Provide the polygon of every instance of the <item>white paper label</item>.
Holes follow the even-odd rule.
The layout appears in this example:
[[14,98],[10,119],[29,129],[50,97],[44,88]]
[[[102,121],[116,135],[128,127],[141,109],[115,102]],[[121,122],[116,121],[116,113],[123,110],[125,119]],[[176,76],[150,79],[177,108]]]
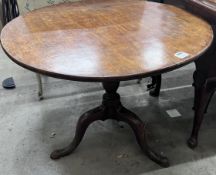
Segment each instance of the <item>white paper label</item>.
[[177,52],[176,54],[175,52],[175,56],[181,59],[184,59],[188,57],[190,55],[188,53],[184,52]]

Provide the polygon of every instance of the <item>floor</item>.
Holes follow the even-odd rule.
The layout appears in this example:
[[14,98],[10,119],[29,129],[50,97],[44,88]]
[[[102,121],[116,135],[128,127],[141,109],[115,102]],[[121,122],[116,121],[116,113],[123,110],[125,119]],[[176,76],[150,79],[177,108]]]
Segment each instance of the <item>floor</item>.
[[[1,145],[0,150],[0,175],[82,175],[86,174],[91,175],[191,175],[216,175],[216,141],[215,137],[216,129],[216,111],[214,107],[216,100],[214,97],[202,126],[199,146],[194,150],[189,149],[186,144],[186,140],[189,136],[192,127],[193,113],[192,109],[193,99],[192,76],[195,66],[191,64],[175,71],[163,75],[162,90],[159,98],[154,98],[149,96],[146,90],[146,86],[148,79],[144,79],[141,84],[137,84],[135,80],[133,81],[122,82],[119,91],[122,97],[123,104],[140,116],[143,121],[147,121],[148,137],[150,145],[156,150],[169,157],[171,165],[169,168],[162,168],[147,158],[138,147],[134,136],[130,128],[125,124],[112,121],[100,122],[95,123],[88,129],[83,141],[75,152],[71,155],[56,161],[50,160],[49,155],[52,150],[68,144],[72,139],[78,117],[87,110],[100,104],[103,91],[100,84],[96,83],[86,83],[65,81],[51,78],[43,77],[45,100],[39,101],[37,97],[37,86],[35,74],[18,66],[10,61],[0,49],[0,81],[9,76],[13,76],[16,82],[17,87],[13,90],[6,90],[0,87],[0,141]],[[173,118],[168,115],[167,110],[176,109],[182,116]]]

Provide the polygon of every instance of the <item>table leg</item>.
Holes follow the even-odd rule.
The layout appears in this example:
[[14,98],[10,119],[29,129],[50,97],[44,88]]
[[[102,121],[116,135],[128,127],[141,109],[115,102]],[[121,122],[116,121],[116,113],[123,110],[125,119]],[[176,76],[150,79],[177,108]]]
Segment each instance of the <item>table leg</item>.
[[[156,75],[158,76],[152,76],[151,79],[152,79],[151,83],[147,84],[147,90],[149,90],[149,94],[154,97],[158,97],[160,94],[161,85],[162,77],[161,75]],[[142,79],[138,79],[137,82],[139,84],[141,83]]]
[[160,155],[151,150],[147,143],[146,137],[145,134],[145,125],[140,118],[138,118],[135,114],[124,107],[122,105],[120,101],[120,96],[117,92],[117,90],[119,86],[119,82],[105,82],[104,81],[103,86],[106,92],[103,96],[103,98],[102,105],[87,112],[82,115],[78,121],[76,129],[75,136],[72,142],[66,147],[62,149],[57,150],[51,153],[50,157],[53,159],[58,159],[64,156],[66,156],[72,153],[77,147],[80,143],[89,125],[95,121],[100,120],[105,121],[103,120],[112,119],[119,121],[123,121],[129,124],[133,130],[136,136],[137,141],[141,148],[148,157],[155,162],[164,167],[170,166],[167,158]]
[[118,113],[118,120],[123,121],[129,124],[133,130],[136,137],[138,143],[141,148],[146,155],[152,160],[160,165],[164,167],[168,167],[169,165],[168,159],[165,157],[156,153],[149,147],[146,139],[145,130],[145,125],[141,119],[132,112],[122,106],[121,110]]
[[213,86],[210,85],[205,77],[199,71],[195,71],[193,76],[194,80],[193,86],[194,86],[195,97],[194,98],[194,105],[193,109],[195,110],[193,126],[192,132],[190,137],[187,142],[188,146],[193,149],[197,147],[198,143],[198,137],[200,128],[204,117],[204,113],[206,112],[208,105],[215,90]]
[[39,100],[43,100],[44,96],[43,98],[43,90],[42,79],[41,75],[37,73],[36,75],[38,84],[38,94]]
[[147,85],[148,91],[149,89],[149,94],[154,97],[158,97],[160,93],[161,86],[161,82],[162,76],[160,75],[156,75],[158,76],[152,76],[152,83]]
[[98,107],[85,113],[79,118],[76,129],[75,136],[72,142],[66,147],[62,149],[56,150],[55,151],[51,153],[50,157],[53,159],[58,159],[62,157],[66,156],[72,153],[77,147],[80,143],[87,129],[90,124],[97,120],[101,120],[103,116],[103,107],[101,106],[102,107]]

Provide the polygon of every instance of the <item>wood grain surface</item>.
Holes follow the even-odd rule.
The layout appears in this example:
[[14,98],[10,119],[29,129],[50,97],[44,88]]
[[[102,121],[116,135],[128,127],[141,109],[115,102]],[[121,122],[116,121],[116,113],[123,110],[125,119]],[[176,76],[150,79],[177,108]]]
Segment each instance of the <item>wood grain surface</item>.
[[[17,18],[5,26],[1,34],[1,43],[4,50],[11,59],[18,64],[30,70],[54,77],[58,78],[81,81],[110,81],[117,80],[119,81],[145,77],[169,71],[182,66],[193,61],[200,55],[205,52],[212,42],[213,34],[211,26],[201,19],[173,6],[150,2],[140,1],[130,2],[109,2],[92,4],[78,3],[66,3],[36,10]],[[174,55],[179,51],[189,53],[188,57],[181,59]]]

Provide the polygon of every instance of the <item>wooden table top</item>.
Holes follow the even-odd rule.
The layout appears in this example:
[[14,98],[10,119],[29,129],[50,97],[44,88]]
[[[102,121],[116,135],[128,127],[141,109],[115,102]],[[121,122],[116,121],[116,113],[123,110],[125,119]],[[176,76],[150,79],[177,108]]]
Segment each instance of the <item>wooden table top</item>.
[[[1,43],[4,50],[14,62],[26,68],[39,73],[58,78],[81,81],[106,81],[117,80],[119,81],[145,77],[169,71],[182,66],[194,60],[205,51],[211,44],[213,37],[213,33],[209,24],[202,20],[182,10],[172,6],[158,3],[139,1],[133,2],[110,2],[93,4],[73,3],[69,3],[52,6],[33,11],[23,16],[17,18],[5,26],[1,34]],[[184,52],[190,54],[185,58],[179,58],[174,55],[178,52]]]

